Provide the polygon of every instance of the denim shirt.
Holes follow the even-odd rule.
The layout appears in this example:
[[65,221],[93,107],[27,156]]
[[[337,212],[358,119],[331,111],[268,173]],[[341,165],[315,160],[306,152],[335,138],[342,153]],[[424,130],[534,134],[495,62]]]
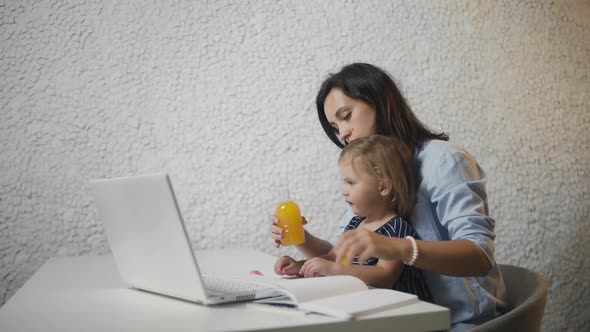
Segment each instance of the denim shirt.
[[[451,331],[463,331],[496,317],[504,306],[506,297],[503,278],[494,258],[495,221],[488,215],[487,197],[485,188],[487,179],[485,173],[469,153],[444,141],[432,140],[424,143],[415,152],[419,170],[419,186],[417,201],[409,220],[422,240],[437,241],[465,239],[473,242],[483,251],[492,265],[491,271],[484,277],[451,277],[424,270],[424,276],[436,304],[447,307],[451,310]],[[343,219],[350,216],[350,210]]]

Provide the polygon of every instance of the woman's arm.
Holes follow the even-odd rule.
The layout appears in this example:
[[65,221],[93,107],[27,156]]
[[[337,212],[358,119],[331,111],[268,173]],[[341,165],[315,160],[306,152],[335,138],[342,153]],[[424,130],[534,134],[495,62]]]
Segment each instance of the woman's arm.
[[[419,256],[414,264],[416,267],[446,275],[462,277],[471,276],[486,276],[491,269],[493,267],[487,257],[479,247],[469,240],[431,241],[425,241],[417,240]],[[407,262],[411,259],[412,251],[410,240],[405,240],[405,255],[402,259]]]
[[[431,241],[416,240],[418,251],[418,257],[414,264],[418,268],[451,276],[462,277],[475,275],[480,276],[486,275],[492,267],[487,257],[479,247],[469,240]],[[365,229],[358,229],[353,231],[346,232],[340,239],[335,248],[336,262],[350,263],[355,256],[359,255],[359,261],[363,261],[371,257],[376,257],[389,260],[401,260],[407,262],[411,260],[413,250],[411,241],[407,239],[387,237]]]
[[[421,226],[423,233],[417,230],[423,241],[417,241],[419,256],[416,265],[423,269],[452,276],[482,276],[487,274],[493,266],[494,256],[495,221],[489,216],[486,190],[487,178],[485,172],[468,152],[445,142],[432,141],[418,157],[421,161],[420,172],[422,177],[416,210],[411,216],[417,219],[409,221]],[[393,244],[401,259],[408,259],[411,255],[411,241],[403,240]]]

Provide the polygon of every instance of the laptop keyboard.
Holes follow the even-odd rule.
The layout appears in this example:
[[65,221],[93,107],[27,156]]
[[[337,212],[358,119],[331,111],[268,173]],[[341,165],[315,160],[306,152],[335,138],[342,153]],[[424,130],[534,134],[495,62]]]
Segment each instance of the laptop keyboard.
[[208,292],[215,294],[233,293],[250,292],[254,292],[259,290],[268,289],[268,286],[264,286],[262,285],[239,280],[234,279],[222,278],[217,276],[213,277],[206,276],[202,276],[203,283]]

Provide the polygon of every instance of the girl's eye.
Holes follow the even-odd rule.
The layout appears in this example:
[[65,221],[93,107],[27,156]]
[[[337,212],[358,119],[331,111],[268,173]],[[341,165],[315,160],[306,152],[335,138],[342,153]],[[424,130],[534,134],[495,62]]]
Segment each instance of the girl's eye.
[[343,120],[349,120],[351,116],[351,112],[348,112],[344,117],[343,115]]
[[335,134],[339,134],[339,132],[338,128],[334,127],[332,127],[333,130]]

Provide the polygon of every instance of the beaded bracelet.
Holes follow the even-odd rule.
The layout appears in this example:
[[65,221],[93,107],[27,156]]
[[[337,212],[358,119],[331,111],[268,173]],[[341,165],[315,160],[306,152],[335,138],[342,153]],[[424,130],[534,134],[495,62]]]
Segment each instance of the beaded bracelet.
[[411,236],[407,236],[404,238],[409,239],[412,245],[412,254],[411,258],[409,262],[404,261],[405,264],[409,266],[412,266],[416,261],[418,257],[418,247],[415,239]]

